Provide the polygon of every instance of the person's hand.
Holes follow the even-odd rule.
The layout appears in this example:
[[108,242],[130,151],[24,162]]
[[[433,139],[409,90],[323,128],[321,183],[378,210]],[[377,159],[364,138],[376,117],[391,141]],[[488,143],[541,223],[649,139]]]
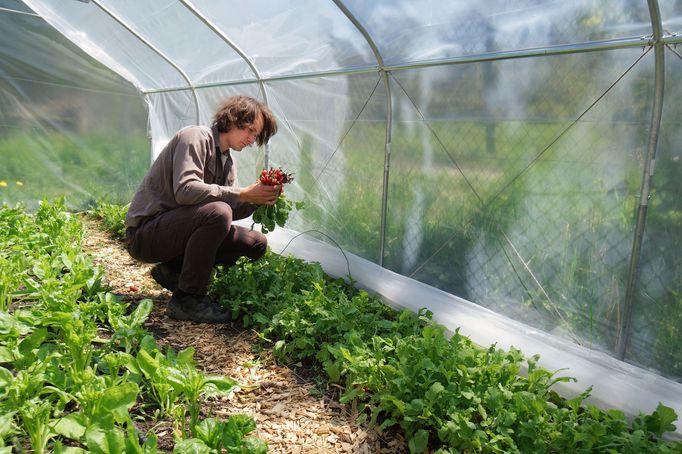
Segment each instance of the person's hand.
[[260,205],[271,205],[275,204],[282,190],[282,185],[269,186],[258,182],[240,189],[240,199],[243,201]]

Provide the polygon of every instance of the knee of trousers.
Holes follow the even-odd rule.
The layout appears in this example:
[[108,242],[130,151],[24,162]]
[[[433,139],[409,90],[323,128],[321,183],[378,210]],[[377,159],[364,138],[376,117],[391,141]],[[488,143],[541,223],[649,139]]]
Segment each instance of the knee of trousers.
[[268,242],[267,237],[263,234],[259,232],[254,232],[256,234],[252,248],[252,254],[251,259],[256,260],[263,256],[267,250]]
[[213,223],[218,224],[226,230],[232,225],[233,215],[232,209],[226,202],[210,202],[205,205],[204,210],[206,210],[205,215],[206,223]]

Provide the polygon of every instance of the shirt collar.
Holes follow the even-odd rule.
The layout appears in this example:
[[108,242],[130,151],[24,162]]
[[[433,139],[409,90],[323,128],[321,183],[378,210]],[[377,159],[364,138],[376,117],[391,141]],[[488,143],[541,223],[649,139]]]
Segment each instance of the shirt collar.
[[219,132],[216,126],[212,126],[211,128],[215,147],[217,154],[225,156],[230,157],[230,152],[229,148],[225,151],[223,152],[222,153],[220,149]]

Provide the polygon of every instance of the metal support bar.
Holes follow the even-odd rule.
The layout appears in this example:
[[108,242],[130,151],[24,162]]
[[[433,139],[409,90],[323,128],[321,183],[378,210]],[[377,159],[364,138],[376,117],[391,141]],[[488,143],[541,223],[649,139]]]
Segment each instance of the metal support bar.
[[22,11],[3,7],[0,7],[0,13],[7,13],[25,15],[33,16],[37,17],[41,17],[40,15],[33,12]]
[[[600,41],[579,44],[565,45],[515,51],[497,52],[435,60],[421,61],[398,65],[384,65],[378,50],[376,49],[378,65],[358,68],[311,72],[288,75],[265,77],[258,79],[243,79],[214,83],[194,85],[198,89],[266,82],[273,82],[314,78],[374,73],[378,71],[385,71],[389,72],[432,67],[483,62],[536,57],[590,52],[648,46],[652,45],[652,40],[649,36],[632,38]],[[172,87],[164,89],[147,90],[142,93],[156,93],[186,90],[186,87]],[[682,37],[672,36],[661,40],[664,44],[673,44],[682,41]]]
[[[289,75],[265,77],[261,78],[260,81],[267,82],[276,82],[292,80],[300,80],[304,79],[328,77],[375,73],[380,69],[376,67],[347,70],[339,70],[312,72]],[[229,86],[248,85],[258,83],[259,79],[240,79],[238,80],[200,84],[196,84],[194,88],[201,89]],[[170,87],[163,89],[153,89],[144,91],[144,93],[160,93],[186,90],[186,87]]]
[[375,42],[367,30],[341,0],[333,0],[337,6],[358,30],[366,40],[374,55],[378,66],[373,70],[378,70],[383,80],[386,94],[386,102],[387,116],[384,161],[381,214],[381,221],[380,244],[378,265],[383,266],[384,255],[386,239],[388,202],[387,204],[390,163],[391,146],[392,124],[392,107],[390,85],[387,71],[384,65],[383,58]]
[[676,33],[669,36],[662,38],[661,41],[664,44],[671,44],[673,45],[682,43],[682,35]]
[[[120,17],[114,12],[102,4],[101,0],[92,0],[92,2],[134,36],[168,63],[179,72],[188,85],[185,90],[189,88],[191,90],[195,104],[195,110],[197,125],[200,119],[199,113],[200,111],[198,98],[196,93],[196,89],[193,85],[189,77],[182,68],[179,67],[176,63],[129,25]],[[142,92],[143,94],[147,94],[147,92]]]
[[637,217],[631,254],[625,298],[623,304],[621,322],[619,328],[616,347],[616,356],[621,360],[625,359],[631,328],[632,308],[634,304],[636,285],[638,277],[642,246],[651,188],[651,182],[655,169],[655,161],[661,121],[664,93],[664,53],[665,42],[661,41],[662,33],[662,26],[660,12],[657,0],[648,0],[653,32],[653,41],[655,60],[655,74],[654,99],[652,112],[650,134],[641,187]]
[[[268,105],[268,99],[263,78],[253,62],[241,48],[231,39],[216,25],[208,18],[196,8],[192,2],[188,0],[180,0],[180,2],[213,32],[218,36],[240,56],[250,68],[256,78],[258,84],[265,104]],[[267,169],[269,166],[269,144],[265,144],[265,149],[264,164]]]
[[392,134],[392,109],[391,90],[389,81],[388,72],[382,70],[382,76],[386,94],[387,116],[384,163],[383,176],[381,215],[381,225],[379,259],[378,265],[383,266],[385,251],[387,225],[388,203],[389,182]]

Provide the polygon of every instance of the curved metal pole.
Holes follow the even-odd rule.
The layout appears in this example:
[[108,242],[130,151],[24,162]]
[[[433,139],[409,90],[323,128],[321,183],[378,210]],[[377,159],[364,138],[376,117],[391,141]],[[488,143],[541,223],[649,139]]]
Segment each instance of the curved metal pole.
[[383,262],[385,250],[387,223],[388,197],[388,191],[391,149],[392,123],[392,105],[391,92],[388,75],[388,71],[381,71],[386,93],[387,123],[386,128],[384,166],[383,175],[381,218],[381,228],[379,259],[379,266],[383,266]]
[[[259,78],[263,82],[273,82],[313,78],[343,76],[359,74],[375,73],[377,70],[391,72],[415,69],[492,61],[496,61],[581,53],[648,46],[653,45],[653,38],[645,37],[638,37],[610,40],[596,41],[587,43],[563,45],[513,51],[494,52],[483,54],[412,62],[407,64],[385,65],[379,67],[364,67],[349,69],[340,69],[308,72],[286,75],[275,75]],[[197,89],[239,85],[256,83],[260,80],[252,79],[241,79],[232,81],[198,84],[194,85]],[[185,87],[170,87],[168,88],[148,90],[143,93],[155,93],[175,91],[183,91]],[[682,37],[671,37],[662,37],[662,43],[671,44],[682,42]]]
[[391,148],[392,124],[392,109],[391,92],[387,69],[384,64],[383,58],[379,50],[371,36],[367,30],[346,6],[342,0],[332,0],[336,5],[359,31],[365,39],[370,47],[377,61],[377,68],[383,80],[386,94],[386,100],[387,118],[385,144],[382,195],[379,261],[379,266],[383,266],[384,253],[385,249],[387,224],[387,206]]
[[[180,0],[180,2],[213,32],[217,35],[229,46],[244,60],[251,70],[256,78],[258,84],[265,104],[268,105],[268,99],[263,78],[253,62],[242,49],[208,18],[196,8],[192,2],[188,0]],[[264,163],[266,168],[269,167],[269,143],[265,145],[265,150]]]
[[196,124],[200,121],[199,114],[199,103],[195,88],[190,79],[183,69],[179,67],[176,63],[150,42],[130,26],[120,17],[115,13],[101,3],[101,0],[92,0],[92,2],[139,40],[162,58],[181,74],[181,75],[187,83],[189,88],[191,91],[195,104]]
[[33,16],[37,17],[41,17],[40,15],[33,12],[22,11],[3,7],[0,7],[0,13],[9,13],[23,15]]
[[657,0],[648,0],[653,32],[653,43],[655,55],[655,75],[654,100],[652,112],[650,134],[646,160],[644,164],[644,168],[639,205],[632,249],[625,297],[616,346],[616,356],[624,361],[630,335],[632,308],[634,304],[636,282],[638,278],[640,259],[651,188],[651,182],[655,168],[655,160],[662,116],[662,110],[664,94],[664,47],[665,43],[661,41],[662,35],[662,26],[660,12]]

